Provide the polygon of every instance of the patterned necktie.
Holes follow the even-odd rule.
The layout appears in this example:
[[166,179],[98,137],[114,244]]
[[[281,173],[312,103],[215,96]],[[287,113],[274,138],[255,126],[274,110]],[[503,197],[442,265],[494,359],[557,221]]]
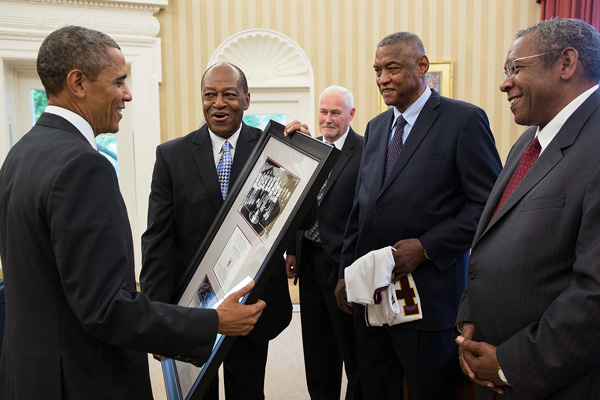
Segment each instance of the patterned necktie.
[[539,156],[541,150],[541,146],[537,137],[537,135],[523,154],[515,171],[509,181],[506,187],[490,220],[490,223],[497,213],[523,178]]
[[227,198],[228,190],[229,180],[232,162],[232,158],[230,150],[230,144],[227,139],[222,146],[222,154],[217,166],[217,172],[220,185],[221,192],[223,200]]
[[[306,237],[311,240],[315,241],[320,238],[320,233],[318,225],[318,218],[310,229],[306,231]],[[327,180],[322,186],[317,196],[317,202],[320,206],[323,196],[324,189],[327,183]]]
[[387,154],[384,181],[389,175],[403,147],[403,139],[402,139],[404,128],[406,121],[401,114],[396,120],[395,129],[394,135],[389,146]]

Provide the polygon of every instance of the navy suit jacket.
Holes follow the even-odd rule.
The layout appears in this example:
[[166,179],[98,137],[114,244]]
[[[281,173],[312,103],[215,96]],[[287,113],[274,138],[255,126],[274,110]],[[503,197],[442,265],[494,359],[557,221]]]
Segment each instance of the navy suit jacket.
[[10,151],[0,172],[0,245],[6,293],[7,321],[0,370],[0,399],[95,399],[152,398],[146,353],[150,352],[203,364],[211,353],[217,331],[218,319],[216,311],[193,309],[153,302],[137,291],[134,278],[134,257],[130,225],[114,169],[108,160],[94,150],[79,131],[68,121],[56,115],[44,113],[33,128]]
[[471,104],[442,97],[434,90],[419,115],[387,180],[383,182],[388,142],[394,116],[392,108],[368,122],[365,134],[365,142],[353,208],[346,229],[340,267],[340,277],[343,278],[343,270],[359,257],[373,250],[392,245],[403,239],[418,238],[433,261],[425,261],[412,273],[422,302],[423,319],[399,325],[396,327],[426,330],[450,329],[454,324],[460,298],[465,286],[468,253],[478,221],[490,191],[501,169],[501,164],[485,111]]
[[[140,280],[142,290],[152,299],[169,302],[173,301],[173,294],[223,203],[207,124],[201,127],[185,136],[162,144],[157,147],[149,204],[147,229],[142,238],[143,265]],[[261,297],[268,305],[249,336],[256,341],[265,341],[276,337],[290,322],[292,309],[283,258],[281,254],[281,266],[273,274]],[[243,123],[235,151],[230,174],[230,188],[234,184],[262,133],[259,129],[250,127]]]
[[[595,399],[600,397],[600,282],[600,94],[597,89],[571,116],[544,150],[491,222],[490,218],[523,153],[535,136],[537,126],[527,130],[514,145],[485,208],[474,240],[469,271],[468,288],[461,303],[458,321],[472,321],[479,339],[497,347],[497,358],[511,386],[505,388],[505,395],[495,397],[505,399]],[[488,388],[478,387],[478,399],[492,399],[496,395]]]

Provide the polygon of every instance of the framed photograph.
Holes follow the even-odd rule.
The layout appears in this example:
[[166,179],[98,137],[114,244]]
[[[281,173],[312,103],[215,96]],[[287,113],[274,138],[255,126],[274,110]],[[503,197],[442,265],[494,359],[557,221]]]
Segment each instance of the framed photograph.
[[[256,283],[252,291],[240,301],[251,304],[258,300],[273,271],[290,241],[294,240],[295,233],[316,199],[318,193],[340,153],[335,147],[297,132],[288,137],[284,137],[284,126],[271,120],[247,161],[241,174],[229,191],[228,196],[199,248],[174,297],[178,305],[190,307],[216,308],[227,295],[254,279]],[[167,395],[170,400],[199,399],[203,396],[236,337],[217,335],[211,356],[203,366],[199,367],[184,362],[163,358],[162,365]]]
[[[440,61],[434,62],[430,61],[429,69],[426,75],[427,84],[432,89],[433,89],[441,95],[447,97],[452,98],[453,66],[452,61]],[[388,106],[384,102],[381,94],[378,94],[378,113],[388,110]]]

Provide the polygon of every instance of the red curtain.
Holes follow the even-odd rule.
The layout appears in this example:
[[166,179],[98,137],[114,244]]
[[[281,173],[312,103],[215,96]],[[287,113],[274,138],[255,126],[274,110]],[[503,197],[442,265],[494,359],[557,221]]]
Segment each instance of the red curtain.
[[576,18],[585,21],[595,27],[597,31],[600,31],[600,0],[536,0],[541,6],[541,20],[546,20],[553,17],[570,18]]

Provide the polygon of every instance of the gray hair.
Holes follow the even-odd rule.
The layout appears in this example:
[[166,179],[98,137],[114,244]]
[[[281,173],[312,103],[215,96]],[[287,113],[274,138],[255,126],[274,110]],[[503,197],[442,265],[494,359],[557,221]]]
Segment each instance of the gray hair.
[[384,38],[378,43],[377,47],[379,47],[401,43],[406,45],[410,47],[414,52],[424,56],[425,52],[424,46],[421,40],[416,34],[409,32],[398,32],[389,35]]
[[580,60],[587,75],[596,82],[600,81],[600,34],[594,27],[583,21],[576,19],[553,18],[553,19],[542,21],[519,31],[515,35],[515,40],[534,32],[539,32],[539,39],[535,45],[537,53],[552,53],[541,57],[544,68],[549,68],[553,66],[559,56],[559,52],[568,47],[572,47],[578,51]]
[[342,94],[344,98],[344,102],[347,112],[350,112],[354,107],[354,97],[351,91],[344,87],[340,86],[332,85],[323,90],[323,91],[320,95],[319,100],[319,104],[324,94],[329,93],[338,93]]
[[80,69],[86,76],[95,81],[102,69],[111,64],[112,62],[108,49],[113,48],[120,49],[117,43],[107,35],[101,32],[78,26],[66,26],[51,33],[43,42],[38,53],[37,62],[37,71],[48,96],[57,96],[65,86],[67,76],[73,69]]

